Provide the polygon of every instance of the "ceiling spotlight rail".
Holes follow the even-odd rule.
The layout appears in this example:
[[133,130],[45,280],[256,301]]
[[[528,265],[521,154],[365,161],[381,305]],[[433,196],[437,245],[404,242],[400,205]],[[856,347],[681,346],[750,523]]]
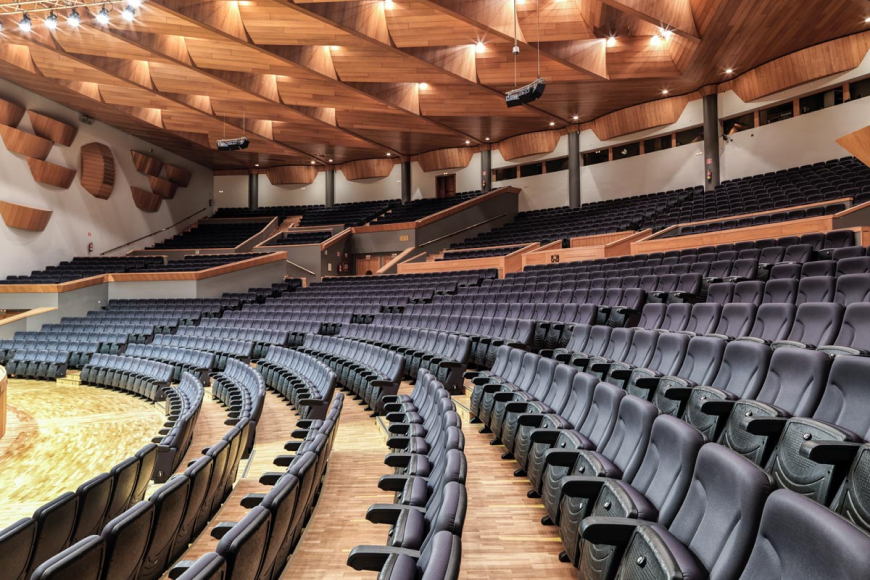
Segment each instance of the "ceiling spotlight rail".
[[[95,7],[101,7],[101,11],[97,12],[97,16],[104,13],[108,14],[114,10],[114,4],[119,3],[105,0],[91,2],[75,0],[67,1],[26,0],[24,1],[6,4],[0,4],[0,16],[7,16],[20,14],[25,15],[29,14],[49,12],[46,22],[57,22],[56,11],[71,11],[70,16],[74,14],[78,17],[78,9]],[[135,14],[135,8],[141,5],[142,0],[128,0],[127,6],[123,12],[129,12]]]

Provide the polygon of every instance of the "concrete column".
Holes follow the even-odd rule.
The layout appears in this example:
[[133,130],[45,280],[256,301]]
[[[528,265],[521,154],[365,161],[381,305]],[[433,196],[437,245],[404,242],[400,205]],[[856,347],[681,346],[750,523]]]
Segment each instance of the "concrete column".
[[485,193],[492,190],[492,177],[491,154],[491,150],[486,150],[481,151],[481,168],[482,190]]
[[259,174],[249,174],[248,185],[249,190],[248,193],[248,208],[253,210],[258,208],[258,182]]
[[[720,140],[720,126],[718,118],[718,94],[714,92],[704,97],[703,104],[704,128],[704,182],[706,191],[712,191],[720,182],[720,158],[719,154]],[[710,171],[710,179],[706,178]]]
[[578,208],[582,205],[581,194],[581,171],[580,136],[579,132],[568,133],[569,143],[569,169],[568,173],[569,185],[569,206],[573,208]]
[[332,207],[334,205],[335,195],[335,169],[327,169],[325,177],[326,188],[325,197],[325,205],[328,207]]
[[411,161],[403,161],[401,171],[401,203],[404,204],[411,202],[412,185],[411,174]]

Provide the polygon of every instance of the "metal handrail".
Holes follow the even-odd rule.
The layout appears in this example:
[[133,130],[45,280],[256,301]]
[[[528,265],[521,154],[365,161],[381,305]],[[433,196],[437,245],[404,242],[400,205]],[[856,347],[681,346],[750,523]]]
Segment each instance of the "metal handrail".
[[419,249],[434,243],[445,239],[468,230],[473,229],[480,226],[488,223],[492,221],[500,219],[511,214],[505,213],[500,215],[455,231],[440,237],[421,244],[417,248]]
[[208,207],[201,209],[190,215],[160,230],[146,235],[101,253],[100,256],[104,256],[110,253],[148,238],[164,232],[175,227],[180,224],[209,209]]

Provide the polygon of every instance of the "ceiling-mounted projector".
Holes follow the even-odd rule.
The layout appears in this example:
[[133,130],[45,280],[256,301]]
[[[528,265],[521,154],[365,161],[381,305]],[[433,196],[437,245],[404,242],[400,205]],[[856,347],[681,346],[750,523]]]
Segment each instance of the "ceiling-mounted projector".
[[546,79],[540,78],[535,81],[523,87],[509,91],[506,95],[506,103],[509,108],[530,103],[542,97],[546,86]]
[[247,148],[249,144],[249,140],[245,137],[239,137],[241,138],[227,139],[223,139],[217,140],[217,149],[220,151],[229,151],[242,150]]

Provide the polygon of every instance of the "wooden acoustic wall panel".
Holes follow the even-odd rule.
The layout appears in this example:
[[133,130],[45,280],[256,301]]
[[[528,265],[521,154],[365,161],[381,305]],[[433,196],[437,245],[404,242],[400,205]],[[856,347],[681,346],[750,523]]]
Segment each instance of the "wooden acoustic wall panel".
[[165,199],[173,199],[176,193],[178,186],[170,181],[152,175],[148,175],[148,179],[153,193],[154,193]]
[[26,109],[14,103],[0,99],[0,124],[13,127],[17,127],[23,117]]
[[839,138],[835,141],[866,165],[870,166],[870,126],[864,128]]
[[131,153],[134,165],[137,171],[146,175],[159,176],[163,167],[163,163],[160,160],[145,154],[135,151],[131,151]]
[[520,135],[504,140],[498,144],[498,149],[504,159],[509,160],[540,154],[547,154],[554,151],[562,134],[561,131],[555,130],[553,131],[545,131]]
[[53,143],[49,140],[20,130],[10,126],[0,125],[0,137],[8,150],[14,153],[29,157],[45,160],[51,150]]
[[718,91],[723,92],[732,89],[746,103],[811,81],[856,68],[870,49],[870,31],[846,37],[840,38],[797,51],[762,65],[739,76],[731,81],[720,85]]
[[27,111],[34,133],[38,136],[49,140],[58,145],[67,146],[71,145],[77,133],[77,128],[66,124],[41,114],[34,111]]
[[76,170],[68,168],[35,158],[29,157],[27,159],[29,168],[33,177],[36,182],[47,185],[64,189],[68,189],[71,185],[76,175]]
[[424,153],[417,156],[417,160],[424,172],[428,172],[451,169],[465,168],[469,165],[474,154],[474,149],[469,147],[464,148],[455,148],[438,150]]
[[189,185],[191,178],[191,173],[187,170],[181,167],[169,164],[164,164],[164,170],[166,178],[171,182],[183,188]]
[[163,198],[156,194],[136,187],[131,187],[131,190],[134,202],[138,208],[144,212],[153,213],[159,209]]
[[690,101],[698,99],[701,95],[696,93],[652,101],[617,111],[603,116],[583,126],[592,130],[599,139],[603,141],[655,127],[672,124],[676,122]]
[[81,184],[91,194],[100,199],[109,199],[113,191],[115,175],[114,157],[109,147],[100,143],[93,142],[85,145],[81,148]]
[[307,184],[313,183],[318,173],[317,169],[313,166],[284,166],[269,168],[266,173],[269,180],[272,185]]
[[355,161],[343,164],[339,166],[346,179],[352,181],[370,178],[381,178],[389,176],[392,171],[394,164],[393,159],[386,158],[384,159],[374,159]]
[[52,211],[39,209],[4,201],[0,201],[0,216],[8,227],[32,231],[43,231],[47,225],[52,215]]

